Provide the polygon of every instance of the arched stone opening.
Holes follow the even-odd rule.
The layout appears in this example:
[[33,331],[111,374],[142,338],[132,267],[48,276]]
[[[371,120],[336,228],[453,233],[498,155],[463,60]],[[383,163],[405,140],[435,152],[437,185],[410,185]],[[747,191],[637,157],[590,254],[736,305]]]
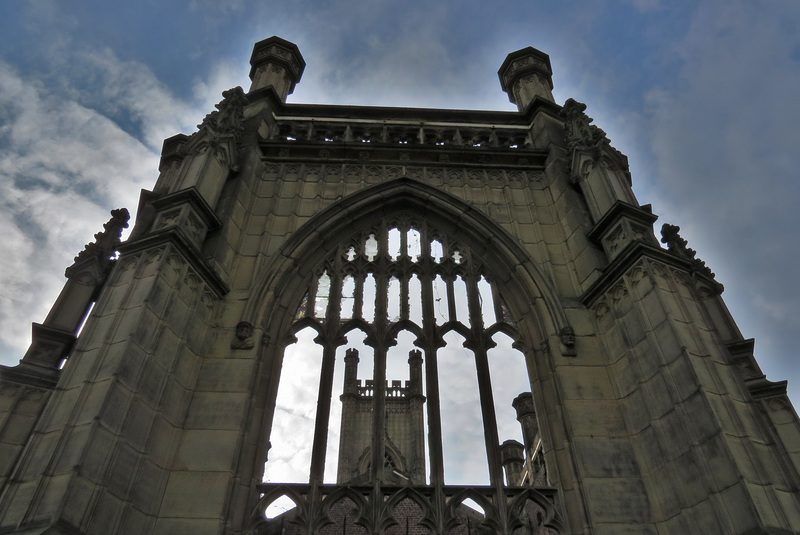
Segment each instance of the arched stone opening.
[[[287,333],[312,325],[319,334],[316,340],[324,349],[318,401],[317,429],[309,480],[322,484],[328,427],[339,424],[329,420],[333,373],[338,348],[346,343],[345,333],[356,327],[367,333],[366,342],[374,351],[372,430],[386,428],[386,395],[393,387],[386,384],[386,355],[400,331],[411,331],[417,336],[414,344],[425,361],[423,374],[427,383],[427,433],[432,437],[427,452],[430,462],[429,483],[444,485],[436,353],[448,332],[458,333],[464,340],[464,347],[474,354],[491,485],[504,485],[487,352],[494,344],[491,337],[500,331],[513,339],[515,348],[522,351],[534,391],[539,368],[549,368],[550,352],[540,349],[566,325],[565,317],[547,283],[521,245],[479,211],[438,190],[405,177],[356,193],[317,215],[288,240],[277,259],[263,268],[258,288],[245,311],[245,319],[263,330],[265,344],[261,347],[261,380],[255,396],[262,396],[265,409],[260,427],[261,436],[268,436]],[[379,480],[387,448],[382,433],[372,431],[373,478]]]

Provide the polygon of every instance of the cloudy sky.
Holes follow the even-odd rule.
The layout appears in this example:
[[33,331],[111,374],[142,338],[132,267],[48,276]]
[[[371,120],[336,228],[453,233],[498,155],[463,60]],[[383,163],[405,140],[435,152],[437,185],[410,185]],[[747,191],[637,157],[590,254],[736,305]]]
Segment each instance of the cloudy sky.
[[308,64],[291,102],[513,110],[495,75],[506,54],[530,44],[550,54],[558,103],[571,97],[588,104],[588,113],[630,160],[635,190],[641,203],[651,203],[660,221],[681,225],[683,235],[726,287],[725,298],[744,335],[757,338],[756,355],[770,380],[789,379],[793,398],[800,401],[800,365],[795,357],[795,337],[800,325],[800,245],[793,218],[800,206],[800,175],[792,159],[800,140],[800,3],[795,0],[754,1],[734,0],[523,1],[397,2],[385,0],[313,2],[231,1],[153,2],[0,2],[0,257],[0,363],[16,364],[30,342],[30,321],[42,321],[63,283],[63,269],[117,207],[136,208],[139,189],[154,185],[162,139],[179,132],[190,133],[229,86],[249,87],[248,62],[253,42],[275,34],[297,43]]

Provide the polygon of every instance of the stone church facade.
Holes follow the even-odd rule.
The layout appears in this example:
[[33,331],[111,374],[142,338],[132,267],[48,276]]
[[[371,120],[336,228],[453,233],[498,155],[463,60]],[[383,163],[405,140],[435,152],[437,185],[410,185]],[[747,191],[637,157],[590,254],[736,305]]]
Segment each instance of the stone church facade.
[[[129,218],[121,208],[67,270],[65,287],[46,319],[33,327],[33,343],[18,366],[0,369],[0,534],[288,533],[266,510],[281,496],[293,502],[291,533],[784,534],[800,532],[800,424],[782,383],[768,382],[722,300],[722,287],[673,226],[663,225],[660,242],[652,230],[657,217],[634,197],[626,159],[594,124],[580,102],[554,103],[549,56],[531,47],[509,54],[499,70],[501,85],[520,111],[508,112],[287,104],[306,64],[296,46],[275,36],[254,45],[250,91],[232,88],[194,134],[166,139],[154,190],[142,192],[134,228],[124,244],[118,239]],[[285,349],[302,329],[313,329],[322,352],[309,477],[305,483],[262,483]],[[438,352],[447,333],[456,333],[475,362],[489,481],[483,486],[448,485],[444,477],[439,383]],[[356,481],[323,482],[331,403],[337,351],[355,328],[365,333],[374,366],[368,421],[358,425],[370,433]],[[387,468],[398,468],[397,445],[385,439],[393,386],[387,383],[386,358],[402,330],[413,333],[426,389],[407,393],[425,406],[428,466],[407,481],[387,476]],[[525,361],[531,391],[518,403],[526,444],[499,443],[488,354],[498,333],[511,337]],[[464,514],[467,501],[482,511]]]

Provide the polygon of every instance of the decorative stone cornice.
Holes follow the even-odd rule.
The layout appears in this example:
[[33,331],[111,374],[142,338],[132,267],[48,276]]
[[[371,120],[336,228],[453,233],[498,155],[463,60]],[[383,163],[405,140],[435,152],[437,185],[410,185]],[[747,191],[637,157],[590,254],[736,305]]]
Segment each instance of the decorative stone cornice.
[[720,293],[722,290],[722,285],[715,280],[715,275],[702,259],[696,258],[696,251],[688,247],[688,242],[679,235],[680,227],[676,225],[671,225],[666,223],[661,227],[662,243],[666,244],[669,252],[687,260],[691,263],[692,270],[701,273],[715,282],[720,288]]
[[243,111],[248,102],[241,87],[238,86],[222,92],[223,100],[214,106],[218,109],[209,113],[197,127],[201,130],[205,128],[217,135],[233,135],[236,139],[243,131]]
[[618,220],[624,216],[649,227],[658,219],[658,216],[653,214],[651,205],[635,206],[618,200],[612,207],[597,223],[587,234],[588,238],[599,244],[601,236]]
[[167,244],[173,245],[208,285],[217,297],[222,297],[230,291],[230,287],[199,253],[194,245],[174,226],[163,230],[154,231],[143,237],[132,241],[130,240],[120,245],[118,249],[121,255],[130,254],[154,248]]
[[[567,148],[570,152],[581,151],[588,151],[592,154],[594,159],[599,159],[603,154],[603,148],[606,154],[623,171],[630,182],[629,167],[627,157],[611,145],[606,133],[601,129],[593,124],[593,119],[585,113],[587,105],[570,98],[565,103],[561,110],[561,116],[565,123]],[[573,168],[573,176],[578,170]]]
[[84,249],[74,259],[74,263],[65,270],[65,277],[71,278],[79,274],[87,262],[96,261],[100,266],[102,271],[107,274],[113,264],[112,257],[119,246],[122,230],[127,228],[130,215],[126,208],[111,210],[111,219],[103,225],[104,230],[94,235],[95,241],[86,244]]

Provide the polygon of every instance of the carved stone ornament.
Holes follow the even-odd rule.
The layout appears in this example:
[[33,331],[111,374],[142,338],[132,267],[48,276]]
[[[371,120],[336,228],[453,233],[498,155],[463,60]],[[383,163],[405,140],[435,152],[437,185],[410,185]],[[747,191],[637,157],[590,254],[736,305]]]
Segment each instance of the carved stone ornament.
[[217,111],[213,111],[206,116],[198,128],[208,128],[218,134],[229,134],[237,137],[243,130],[243,110],[247,100],[241,87],[238,86],[222,92],[223,100],[216,104]]
[[107,274],[113,264],[112,258],[121,242],[121,234],[123,229],[127,228],[130,215],[127,209],[123,208],[119,208],[111,211],[112,218],[103,225],[104,230],[94,235],[95,241],[86,244],[84,248],[74,259],[74,263],[65,270],[65,277],[70,278],[77,273],[79,264],[91,259],[96,259]]
[[241,321],[236,325],[235,337],[231,344],[231,349],[237,349],[248,350],[253,348],[255,344],[253,337],[254,328],[252,324],[246,321]]
[[560,349],[563,356],[577,356],[576,345],[576,337],[573,328],[569,326],[566,326],[561,329],[559,333],[560,345]]
[[696,251],[688,247],[688,242],[679,235],[680,227],[676,225],[665,224],[661,227],[661,242],[667,245],[668,251],[691,262],[694,271],[696,271],[712,279],[715,279],[715,275],[705,263],[705,262],[696,257]]
[[627,171],[627,158],[620,152],[612,146],[605,132],[595,125],[591,124],[594,120],[585,113],[587,105],[570,98],[565,103],[560,113],[565,123],[567,147],[569,151],[579,148],[593,148],[601,144],[605,144],[624,164],[624,170]]

